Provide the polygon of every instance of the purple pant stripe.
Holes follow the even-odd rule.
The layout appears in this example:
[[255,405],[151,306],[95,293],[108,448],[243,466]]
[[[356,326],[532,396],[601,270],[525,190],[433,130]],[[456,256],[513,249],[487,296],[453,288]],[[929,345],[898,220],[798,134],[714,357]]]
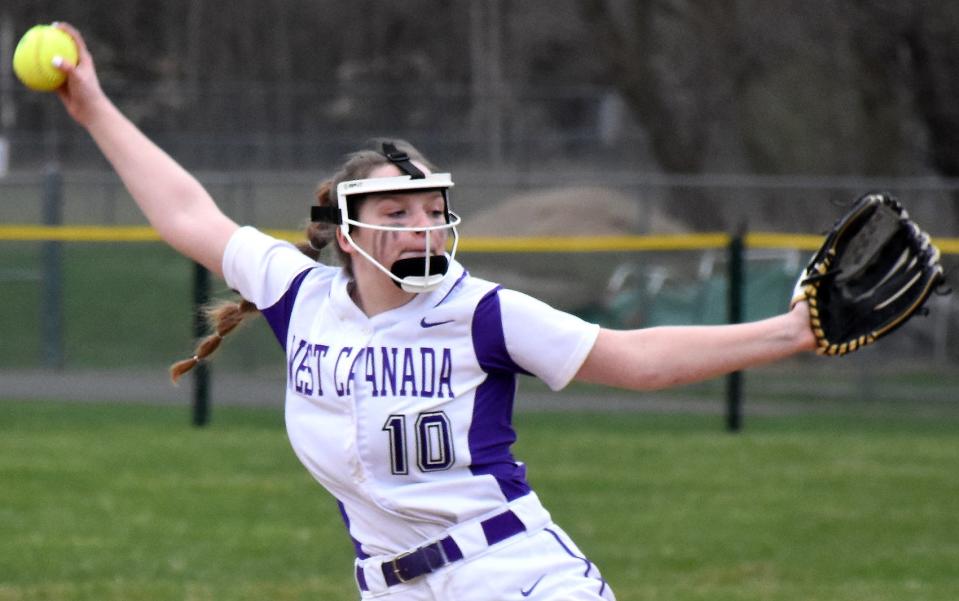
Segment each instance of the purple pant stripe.
[[588,575],[592,565],[590,561],[584,557],[581,557],[572,552],[566,544],[562,540],[555,531],[548,528],[544,529],[551,534],[568,554],[573,557],[582,561],[586,564],[586,570],[584,573],[584,577]]
[[361,567],[357,566],[356,569],[356,578],[358,586],[361,591],[368,591],[369,589],[365,577],[364,571]]
[[[569,548],[558,535],[556,532],[548,528],[544,529],[551,534],[566,552],[566,553],[575,558],[584,561],[587,567],[583,577],[587,577],[592,566],[591,562],[584,557],[581,557],[572,552]],[[604,578],[600,577],[601,586],[599,592],[600,596],[604,593],[607,583]]]

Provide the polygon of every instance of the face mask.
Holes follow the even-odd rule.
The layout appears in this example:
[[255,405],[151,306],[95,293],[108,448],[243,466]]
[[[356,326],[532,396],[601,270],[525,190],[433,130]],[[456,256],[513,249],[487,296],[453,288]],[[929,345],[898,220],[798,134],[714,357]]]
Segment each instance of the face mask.
[[[420,172],[420,178],[409,175],[394,177],[371,178],[341,182],[337,187],[338,208],[313,206],[312,211],[312,220],[337,224],[349,244],[362,256],[390,278],[405,291],[414,293],[430,291],[438,287],[445,277],[457,250],[458,233],[455,227],[461,223],[459,216],[449,210],[449,199],[448,190],[454,185],[449,174],[438,174],[424,175]],[[443,195],[445,223],[431,226],[415,227],[369,224],[350,217],[349,203],[369,194],[392,192],[406,193],[438,191]],[[423,256],[397,260],[388,269],[355,243],[350,233],[351,226],[390,232],[421,232],[425,233]],[[444,252],[434,255],[438,249],[431,248],[432,231],[445,230],[452,232],[452,246],[449,255]]]

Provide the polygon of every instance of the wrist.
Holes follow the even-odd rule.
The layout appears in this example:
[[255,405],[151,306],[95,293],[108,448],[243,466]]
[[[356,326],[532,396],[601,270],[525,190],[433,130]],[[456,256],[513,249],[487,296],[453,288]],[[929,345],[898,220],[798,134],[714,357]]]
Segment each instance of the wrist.
[[100,93],[99,95],[88,102],[82,115],[78,120],[79,124],[92,133],[97,129],[110,128],[118,116],[122,117],[120,112],[105,94]]
[[790,313],[794,326],[793,339],[796,345],[797,351],[814,351],[817,347],[817,342],[811,327],[809,314],[808,303],[804,301],[799,301],[794,304]]

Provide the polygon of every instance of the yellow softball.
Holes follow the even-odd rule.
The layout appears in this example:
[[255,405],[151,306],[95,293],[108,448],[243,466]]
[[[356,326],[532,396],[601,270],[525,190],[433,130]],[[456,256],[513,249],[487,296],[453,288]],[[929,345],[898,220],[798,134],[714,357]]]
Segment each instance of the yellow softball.
[[53,65],[53,57],[61,57],[65,63],[77,65],[78,53],[76,44],[70,35],[59,28],[49,25],[36,25],[27,31],[20,40],[14,52],[13,63],[14,72],[23,84],[35,91],[53,91],[64,83],[66,76]]

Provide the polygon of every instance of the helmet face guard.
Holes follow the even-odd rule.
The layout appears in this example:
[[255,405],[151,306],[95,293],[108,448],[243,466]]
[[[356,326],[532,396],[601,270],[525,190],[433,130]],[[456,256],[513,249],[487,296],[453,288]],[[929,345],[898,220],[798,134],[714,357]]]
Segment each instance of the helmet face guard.
[[[362,179],[340,182],[337,187],[338,208],[312,206],[312,220],[337,224],[349,244],[361,255],[394,281],[404,291],[415,293],[430,291],[438,287],[445,277],[456,252],[458,244],[458,233],[455,227],[461,223],[461,218],[449,209],[449,189],[454,185],[448,173],[424,175],[419,173],[420,177],[410,175]],[[349,203],[370,194],[391,192],[398,193],[414,193],[437,191],[442,194],[444,204],[445,224],[416,227],[370,224],[351,218]],[[397,260],[389,269],[374,258],[354,241],[350,232],[351,226],[389,232],[407,232],[424,233],[424,256]],[[448,257],[444,249],[431,249],[431,232],[448,229],[452,234],[452,245]]]

